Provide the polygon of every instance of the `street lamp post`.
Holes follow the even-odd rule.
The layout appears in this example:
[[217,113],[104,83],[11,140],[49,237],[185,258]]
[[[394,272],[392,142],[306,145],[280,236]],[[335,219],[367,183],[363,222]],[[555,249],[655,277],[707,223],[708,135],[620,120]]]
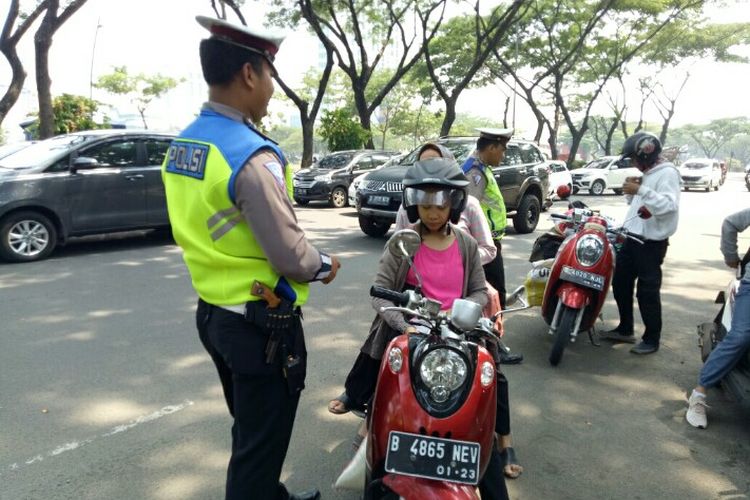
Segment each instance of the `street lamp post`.
[[93,72],[95,52],[97,39],[99,30],[102,26],[100,22],[100,18],[97,19],[97,24],[93,41],[92,47],[92,51],[90,69],[90,90],[89,95],[90,101],[93,97]]

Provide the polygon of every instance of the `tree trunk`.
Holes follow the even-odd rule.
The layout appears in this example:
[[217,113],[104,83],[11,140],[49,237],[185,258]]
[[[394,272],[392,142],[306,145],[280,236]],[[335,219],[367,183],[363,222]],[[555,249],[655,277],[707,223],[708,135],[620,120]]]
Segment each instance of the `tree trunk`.
[[440,136],[445,136],[449,135],[452,126],[455,121],[456,117],[456,103],[457,99],[452,97],[452,98],[444,100],[446,107],[445,111],[445,115],[441,127]]
[[307,168],[313,163],[314,135],[314,120],[308,116],[301,113],[301,121],[303,137],[303,148],[301,164],[301,168]]
[[355,105],[360,121],[360,123],[364,130],[368,132],[368,138],[365,144],[365,149],[374,149],[374,144],[371,127],[371,113],[368,107],[365,92],[365,87],[358,80],[353,86]]
[[39,130],[38,128],[39,139],[45,139],[54,136],[54,114],[52,105],[51,86],[51,79],[49,73],[49,52],[52,42],[52,35],[51,28],[45,19],[35,35],[35,57],[36,79],[39,109]]
[[571,130],[572,138],[570,149],[569,159],[569,163],[574,161],[576,155],[581,142],[583,138],[588,130],[588,123],[585,119],[578,130]]
[[618,127],[619,123],[619,119],[615,118],[612,123],[608,131],[605,146],[605,155],[611,155],[612,147],[612,143],[614,134]]
[[10,110],[16,103],[20,95],[27,75],[19,58],[14,48],[12,51],[3,51],[11,67],[12,74],[10,84],[8,88],[0,101],[0,126]]

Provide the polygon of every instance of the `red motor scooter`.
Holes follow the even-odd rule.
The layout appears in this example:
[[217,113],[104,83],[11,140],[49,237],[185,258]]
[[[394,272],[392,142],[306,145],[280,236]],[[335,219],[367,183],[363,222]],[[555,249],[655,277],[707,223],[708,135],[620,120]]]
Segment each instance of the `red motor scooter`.
[[[409,500],[438,499],[478,499],[477,485],[486,471],[494,447],[496,408],[496,380],[495,361],[486,344],[487,339],[498,340],[493,332],[494,318],[481,318],[481,307],[473,302],[460,299],[455,301],[450,313],[441,312],[441,303],[421,296],[415,291],[397,292],[373,286],[371,295],[389,300],[397,305],[383,310],[397,310],[419,321],[419,333],[399,336],[392,340],[385,351],[370,413],[366,446],[365,499],[388,498],[403,498]],[[418,233],[402,229],[389,240],[389,249],[411,260],[420,242]]]
[[615,253],[613,244],[629,238],[642,243],[640,240],[628,234],[625,230],[611,227],[611,220],[601,216],[587,208],[574,207],[564,215],[552,214],[552,218],[563,223],[563,234],[569,234],[562,242],[555,256],[544,291],[542,306],[542,315],[549,328],[549,333],[555,337],[553,346],[549,356],[549,363],[554,366],[558,365],[568,342],[575,342],[580,331],[587,331],[591,342],[596,345],[591,330],[601,310],[609,290],[615,264]]

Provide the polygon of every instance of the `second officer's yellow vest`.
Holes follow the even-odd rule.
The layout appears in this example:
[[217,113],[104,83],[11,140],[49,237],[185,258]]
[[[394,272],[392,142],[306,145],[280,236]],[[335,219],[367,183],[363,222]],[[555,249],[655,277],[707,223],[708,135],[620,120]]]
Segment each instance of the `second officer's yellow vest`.
[[260,298],[250,294],[251,284],[257,280],[275,289],[276,293],[298,305],[305,303],[308,297],[309,285],[288,280],[274,270],[235,203],[234,184],[236,176],[250,158],[260,149],[271,149],[281,160],[280,170],[284,172],[287,193],[291,193],[291,169],[286,167],[283,155],[274,142],[248,126],[205,108],[199,116],[170,146],[162,171],[166,194],[170,221],[175,241],[182,247],[194,288],[203,301],[216,305],[240,305]]

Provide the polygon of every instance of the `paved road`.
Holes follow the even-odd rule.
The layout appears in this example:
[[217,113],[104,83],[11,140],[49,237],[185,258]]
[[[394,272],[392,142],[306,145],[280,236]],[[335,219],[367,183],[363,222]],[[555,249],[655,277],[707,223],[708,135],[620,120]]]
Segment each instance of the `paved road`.
[[[151,235],[83,239],[64,248],[47,261],[22,265],[0,265],[0,499],[221,499],[224,473],[228,456],[230,423],[213,366],[199,344],[192,317],[195,298],[178,250],[170,241]],[[598,499],[682,499],[747,498],[750,493],[750,413],[713,392],[710,428],[701,432],[684,424],[685,390],[693,385],[700,365],[694,325],[714,317],[714,294],[728,282],[731,272],[723,266],[717,244],[722,216],[747,206],[750,194],[735,174],[718,193],[683,192],[680,230],[672,240],[667,259],[663,295],[665,326],[662,349],[655,356],[637,357],[627,353],[628,346],[592,346],[584,339],[567,349],[562,364],[554,369],[546,363],[551,341],[536,308],[507,319],[508,343],[527,357],[523,365],[506,368],[511,384],[512,414],[516,448],[527,472],[508,486],[513,498]],[[335,210],[312,206],[298,210],[301,222],[317,245],[342,256],[344,268],[331,286],[315,285],[305,316],[310,356],[310,372],[283,477],[293,490],[317,485],[327,499],[353,499],[357,494],[333,491],[330,485],[349,456],[357,417],[329,415],[324,406],[339,390],[373,316],[366,293],[384,241],[362,236],[352,209]],[[504,242],[506,272],[510,285],[522,282],[534,236],[510,234]],[[578,197],[616,218],[623,216],[626,207],[621,197]],[[616,324],[616,309],[611,298],[604,309],[605,328]],[[744,236],[740,247],[750,246],[750,235]]]

